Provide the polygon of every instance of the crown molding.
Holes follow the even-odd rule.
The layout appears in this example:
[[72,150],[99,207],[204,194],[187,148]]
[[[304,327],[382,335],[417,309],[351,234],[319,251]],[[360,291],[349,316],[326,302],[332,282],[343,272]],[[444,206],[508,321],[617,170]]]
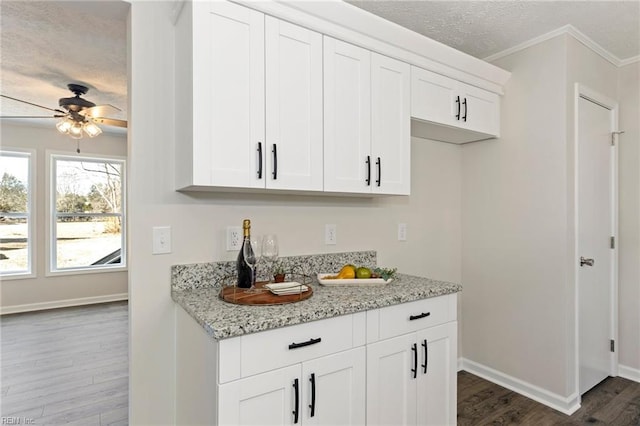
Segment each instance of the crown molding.
[[569,35],[615,66],[619,67],[640,61],[640,55],[622,60],[604,48],[592,39],[580,31],[572,25],[569,24],[549,32],[502,51],[484,58],[484,61],[491,62],[496,60],[541,43],[561,35]]

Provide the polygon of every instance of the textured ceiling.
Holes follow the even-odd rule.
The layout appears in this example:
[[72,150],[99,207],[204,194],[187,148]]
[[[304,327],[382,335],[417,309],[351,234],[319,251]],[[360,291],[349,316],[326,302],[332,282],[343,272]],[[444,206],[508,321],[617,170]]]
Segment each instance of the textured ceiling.
[[[119,0],[49,1],[1,0],[0,5],[0,92],[56,109],[58,98],[72,96],[65,86],[71,82],[81,83],[91,88],[86,98],[98,104],[111,104],[122,109],[114,118],[126,119],[127,93],[126,58],[126,21],[130,4]],[[483,58],[566,25],[571,24],[621,60],[640,55],[640,1],[408,1],[368,0],[349,2],[359,7],[474,56]],[[3,99],[0,104],[0,115],[47,115],[46,110]]]
[[601,1],[421,1],[358,0],[348,2],[358,7],[476,57],[484,58],[569,24],[575,27],[619,59],[623,60],[640,55],[640,0],[621,1],[615,0]]
[[[0,36],[1,90],[2,94],[28,101],[52,108],[58,108],[58,98],[74,96],[65,86],[69,83],[80,83],[90,88],[89,92],[83,97],[97,104],[110,104],[124,110],[116,114],[111,114],[112,118],[126,119],[127,94],[126,39],[126,26],[129,4],[121,1],[4,1],[0,1]],[[2,98],[0,109],[1,115],[47,115],[53,112]],[[117,130],[113,128],[102,127],[106,130]],[[50,119],[45,123],[56,123]]]

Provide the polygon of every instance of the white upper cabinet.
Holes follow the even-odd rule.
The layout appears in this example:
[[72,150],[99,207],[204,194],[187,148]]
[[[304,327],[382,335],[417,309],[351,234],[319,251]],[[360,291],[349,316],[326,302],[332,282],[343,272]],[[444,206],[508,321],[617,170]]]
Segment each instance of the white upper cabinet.
[[324,190],[332,192],[372,193],[389,194],[409,194],[410,188],[409,65],[329,37],[324,37]]
[[373,192],[383,194],[401,194],[408,195],[410,191],[410,65],[372,52],[372,180]]
[[322,145],[323,141],[322,106],[322,35],[292,24],[267,16],[266,21],[266,93],[267,177],[267,188],[280,189],[315,190],[321,191],[323,187],[322,175],[323,171]]
[[411,71],[411,116],[416,119],[412,123],[412,135],[424,138],[456,143],[464,143],[491,138],[499,136],[500,130],[500,100],[497,94],[463,83],[445,76],[412,66]]
[[371,192],[371,51],[324,36],[324,190],[334,192]]
[[176,28],[176,42],[181,48],[176,50],[177,63],[176,72],[176,136],[177,184],[178,188],[194,186],[249,187],[264,187],[264,180],[257,175],[259,159],[257,153],[258,143],[264,143],[264,15],[253,10],[224,2],[200,3],[186,3],[184,14],[191,13],[193,30],[186,23]]

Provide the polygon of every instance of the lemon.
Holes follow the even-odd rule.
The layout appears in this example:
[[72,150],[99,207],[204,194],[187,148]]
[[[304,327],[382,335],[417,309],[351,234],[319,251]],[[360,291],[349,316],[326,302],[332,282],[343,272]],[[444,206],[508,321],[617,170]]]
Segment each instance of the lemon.
[[356,278],[361,279],[366,279],[371,278],[371,274],[372,274],[370,269],[365,267],[360,267],[356,269]]

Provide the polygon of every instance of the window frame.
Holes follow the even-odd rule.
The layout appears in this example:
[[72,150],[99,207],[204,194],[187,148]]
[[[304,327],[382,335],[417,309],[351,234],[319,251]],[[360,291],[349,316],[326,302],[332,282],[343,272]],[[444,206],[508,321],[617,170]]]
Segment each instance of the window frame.
[[[67,152],[47,151],[47,175],[50,181],[48,186],[47,203],[48,216],[46,234],[49,241],[47,245],[48,249],[46,276],[55,276],[118,272],[127,271],[128,266],[127,257],[127,216],[126,212],[127,188],[127,165],[125,157],[114,155],[88,154],[74,155]],[[121,213],[58,213],[56,199],[57,177],[57,160],[67,161],[103,163],[108,162],[115,162],[120,163],[122,168],[121,183]],[[121,217],[121,264],[101,265],[90,265],[79,267],[57,268],[57,219],[62,216],[112,217]]]
[[0,155],[24,158],[28,158],[28,171],[27,186],[28,190],[27,199],[27,210],[26,214],[27,222],[27,271],[8,271],[6,272],[0,271],[0,276],[3,280],[9,280],[35,278],[36,274],[34,265],[36,265],[36,258],[35,241],[37,237],[35,231],[36,205],[35,201],[36,191],[36,150],[32,149],[4,146],[0,148]]

